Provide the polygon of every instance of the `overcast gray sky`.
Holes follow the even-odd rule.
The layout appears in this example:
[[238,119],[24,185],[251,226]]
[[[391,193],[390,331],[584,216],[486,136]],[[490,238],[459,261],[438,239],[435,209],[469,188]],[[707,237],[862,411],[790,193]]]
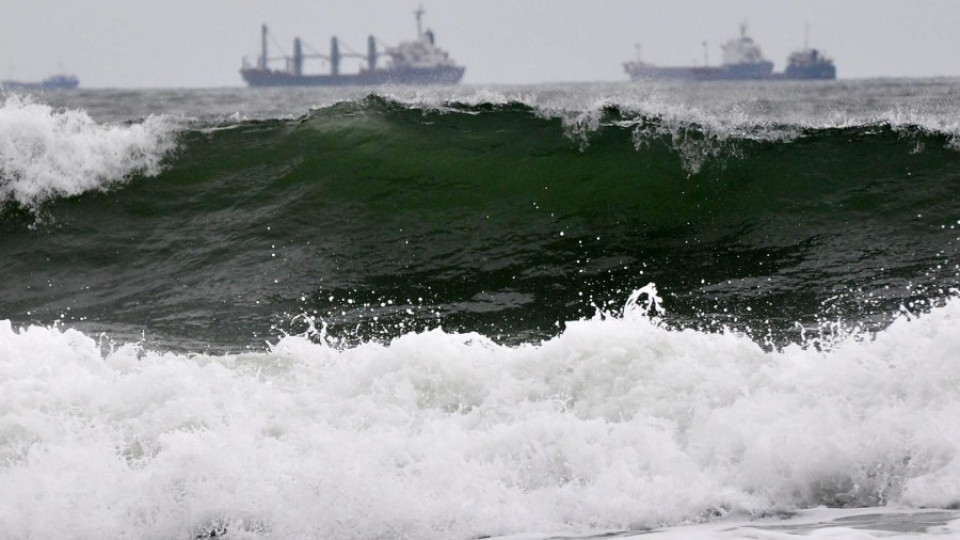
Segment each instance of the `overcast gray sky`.
[[[711,63],[720,60],[719,43],[737,35],[739,22],[748,20],[749,32],[780,71],[790,51],[803,45],[805,23],[810,23],[810,45],[825,49],[836,61],[840,78],[960,76],[960,0],[423,0],[426,25],[436,32],[438,44],[467,69],[464,84],[627,80],[621,64],[636,57],[635,43],[642,43],[643,60],[661,65],[703,63],[702,41],[707,41]],[[243,55],[254,59],[259,49],[259,25],[265,22],[289,54],[293,38],[299,36],[312,47],[325,52],[332,34],[357,51],[364,51],[366,35],[373,34],[390,45],[415,35],[413,11],[421,2],[417,0],[0,0],[0,79],[37,80],[60,70],[78,75],[83,87],[202,87],[243,85],[238,72]],[[360,60],[349,60],[342,70],[355,71]]]

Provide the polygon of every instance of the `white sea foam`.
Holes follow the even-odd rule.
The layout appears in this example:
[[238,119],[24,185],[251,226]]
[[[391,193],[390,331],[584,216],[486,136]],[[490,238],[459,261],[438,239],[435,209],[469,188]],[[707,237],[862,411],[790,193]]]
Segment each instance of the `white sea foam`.
[[770,353],[740,334],[669,330],[637,309],[569,324],[564,334],[538,345],[504,347],[476,334],[452,334],[437,330],[403,336],[386,345],[370,343],[341,351],[297,336],[282,338],[269,352],[224,356],[149,352],[134,344],[112,348],[75,330],[34,326],[18,329],[0,321],[0,538],[191,538],[222,526],[239,538],[388,538],[441,539],[529,533],[584,533],[696,522],[720,516],[753,516],[823,505],[955,507],[960,499],[960,301],[953,300],[922,317],[900,319],[878,334],[835,344],[828,350],[797,346]]
[[174,126],[166,117],[152,116],[139,123],[124,125],[107,125],[97,123],[81,110],[59,110],[14,95],[0,101],[0,203],[13,200],[25,205],[34,205],[55,197],[76,195],[88,191],[106,189],[136,173],[151,175],[158,173],[163,155],[174,147]]

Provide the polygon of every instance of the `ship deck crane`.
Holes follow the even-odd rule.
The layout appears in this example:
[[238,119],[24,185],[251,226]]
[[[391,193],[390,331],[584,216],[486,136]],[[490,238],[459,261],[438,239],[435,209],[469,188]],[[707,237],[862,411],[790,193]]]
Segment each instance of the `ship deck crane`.
[[[283,60],[286,64],[286,71],[298,76],[303,76],[303,62],[308,59],[318,59],[329,62],[332,75],[339,75],[341,60],[345,58],[358,58],[367,60],[367,69],[371,71],[376,69],[378,57],[388,53],[377,51],[378,40],[372,35],[368,37],[368,50],[366,54],[358,53],[346,45],[342,46],[348,52],[341,52],[341,43],[336,36],[331,38],[329,54],[319,53],[299,38],[295,38],[293,44],[293,54],[273,57],[268,56],[268,42],[272,42],[282,52],[282,48],[276,41],[270,33],[266,24],[261,26],[261,53],[257,60],[257,67],[262,70],[269,70],[270,63]],[[310,53],[304,53],[304,48],[308,49]]]

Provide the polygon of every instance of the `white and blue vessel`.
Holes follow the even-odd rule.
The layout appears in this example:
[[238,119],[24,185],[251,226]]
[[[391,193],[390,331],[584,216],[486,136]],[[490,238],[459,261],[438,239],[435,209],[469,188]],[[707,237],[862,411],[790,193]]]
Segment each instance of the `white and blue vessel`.
[[28,82],[12,80],[6,80],[0,81],[0,89],[9,91],[28,90],[66,90],[78,88],[79,82],[78,78],[72,75],[57,74],[46,78],[38,82]]

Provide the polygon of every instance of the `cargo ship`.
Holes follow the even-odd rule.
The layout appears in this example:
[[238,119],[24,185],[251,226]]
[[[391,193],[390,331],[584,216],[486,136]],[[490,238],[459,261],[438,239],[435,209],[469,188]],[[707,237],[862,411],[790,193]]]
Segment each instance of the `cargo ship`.
[[[444,50],[436,46],[434,33],[428,29],[423,31],[422,18],[425,12],[422,6],[414,12],[417,24],[417,38],[383,50],[378,50],[378,41],[373,35],[368,37],[367,55],[340,51],[340,43],[336,37],[331,38],[329,54],[304,54],[305,44],[298,38],[294,39],[292,56],[269,58],[267,49],[268,31],[266,25],[261,26],[261,53],[254,67],[245,58],[240,72],[244,81],[251,87],[280,86],[405,85],[457,84],[463,77],[465,67],[457,65]],[[321,59],[331,66],[328,74],[304,74],[304,62],[309,59]],[[366,60],[366,65],[356,73],[340,73],[341,61],[346,58],[360,58]],[[272,69],[269,64],[277,59],[285,61],[284,69]],[[384,67],[377,66],[381,56],[389,57]]]
[[37,82],[26,82],[11,80],[6,80],[0,81],[0,88],[7,91],[26,90],[55,90],[74,89],[78,87],[79,81],[74,75],[54,75]]
[[[764,58],[758,44],[747,35],[747,28],[745,23],[740,26],[740,36],[721,45],[723,53],[723,63],[719,66],[708,66],[705,58],[704,66],[661,67],[639,60],[623,63],[626,72],[633,81],[648,80],[686,80],[699,81],[722,80],[788,80],[811,79],[836,79],[836,69],[832,60],[823,55],[820,51],[806,47],[791,54],[785,72],[775,74],[773,62]],[[706,42],[704,45],[706,58]]]

